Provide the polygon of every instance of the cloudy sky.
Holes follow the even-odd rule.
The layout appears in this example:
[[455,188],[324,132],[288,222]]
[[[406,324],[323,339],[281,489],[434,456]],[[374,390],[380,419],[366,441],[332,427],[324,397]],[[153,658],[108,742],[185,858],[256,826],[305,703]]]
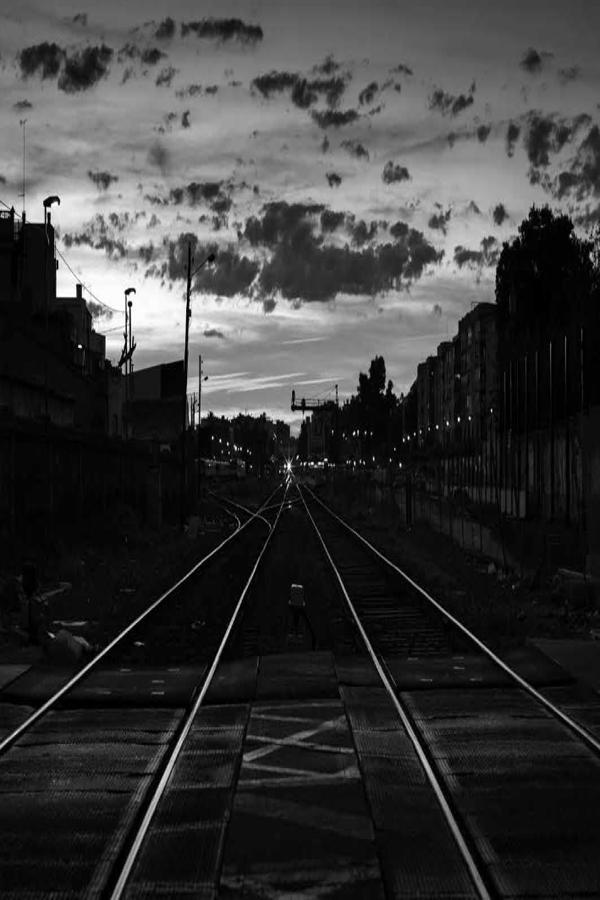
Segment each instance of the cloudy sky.
[[509,239],[533,202],[571,213],[583,235],[600,216],[600,4],[595,0],[507,0],[493,5],[476,0],[421,0],[417,3],[286,0],[198,2],[25,0],[0,13],[0,201],[21,211],[23,129],[26,142],[26,210],[29,221],[42,221],[42,198],[58,193],[62,205],[52,208],[59,252],[59,294],[73,294],[76,277],[108,308],[97,307],[96,329],[106,333],[108,358],[119,359],[124,288],[134,286],[135,368],[182,356],[186,253],[191,240],[196,265],[215,249],[218,262],[195,277],[190,345],[190,391],[197,385],[198,353],[204,358],[203,412],[261,411],[299,423],[289,408],[292,387],[301,396],[349,395],[374,354],[382,354],[398,394],[414,381],[416,365],[456,330],[457,321],[477,301],[494,299],[494,266],[503,240]]

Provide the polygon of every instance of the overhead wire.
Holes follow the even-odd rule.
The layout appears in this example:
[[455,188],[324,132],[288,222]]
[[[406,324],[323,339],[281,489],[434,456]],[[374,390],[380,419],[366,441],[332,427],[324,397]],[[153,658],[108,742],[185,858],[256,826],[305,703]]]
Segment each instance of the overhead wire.
[[[88,287],[74,271],[71,267],[61,251],[60,251],[56,245],[56,235],[55,238],[55,251],[71,274],[75,279],[90,296],[93,300],[105,309],[110,311],[112,313],[119,313],[121,311],[107,304],[94,294],[92,290]],[[5,201],[0,198],[0,203],[13,213],[19,219],[23,218],[16,211],[13,206],[9,206]]]

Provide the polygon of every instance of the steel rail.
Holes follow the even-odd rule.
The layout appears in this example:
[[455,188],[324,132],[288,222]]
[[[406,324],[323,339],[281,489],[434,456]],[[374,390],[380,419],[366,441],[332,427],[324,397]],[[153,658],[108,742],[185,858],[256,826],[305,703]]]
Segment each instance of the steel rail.
[[[208,493],[211,494],[223,507],[226,502],[247,513],[252,514],[252,510],[228,498],[222,498],[210,490]],[[269,529],[271,529],[271,525],[265,517],[256,512],[254,515],[261,519],[266,524]],[[264,506],[260,507],[261,512],[275,507],[271,506]]]
[[394,685],[385,670],[362,624],[322,535],[309,509],[301,490],[297,487],[306,511],[338,582],[354,621],[360,633],[368,653],[409,737],[443,814],[466,865],[470,876],[481,900],[492,900],[493,895],[488,887],[461,827],[454,814],[439,780],[429,760],[423,741],[416,731],[409,716],[399,699]]
[[122,896],[153,818],[194,720],[208,690],[246,595],[273,534],[285,503],[289,485],[286,484],[283,498],[273,525],[268,534],[247,581],[241,593],[226,630],[220,643],[203,685],[190,711],[186,722],[169,756],[160,779],[149,802],[142,820],[110,896],[111,900],[119,900]]
[[[230,541],[244,530],[254,518],[260,517],[261,506],[258,511],[197,563],[173,585],[131,622],[79,671],[15,729],[0,742],[0,755],[13,745],[15,741],[37,721],[66,694],[70,692],[92,669],[134,629],[143,621],[178,588],[189,579]],[[276,492],[283,486],[279,485],[266,500],[263,506],[269,503]]]
[[312,496],[326,511],[364,544],[387,565],[400,575],[447,619],[455,626],[489,658],[492,662],[506,673],[517,684],[581,739],[596,755],[600,755],[600,741],[590,732],[544,696],[531,684],[514,670],[498,656],[491,649],[435,599],[430,594],[351,526],[325,504],[311,489],[306,489]]

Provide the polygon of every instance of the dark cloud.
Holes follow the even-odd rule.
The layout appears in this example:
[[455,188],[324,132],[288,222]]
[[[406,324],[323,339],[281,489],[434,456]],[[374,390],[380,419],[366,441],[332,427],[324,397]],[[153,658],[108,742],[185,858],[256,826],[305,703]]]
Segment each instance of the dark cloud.
[[264,97],[269,98],[274,94],[290,90],[292,103],[302,109],[308,109],[323,97],[330,106],[336,106],[346,87],[346,80],[341,77],[335,77],[315,79],[309,79],[302,77],[297,73],[275,70],[252,79],[251,86],[260,92]]
[[207,338],[225,339],[225,336],[223,332],[215,328],[208,328],[203,331],[203,336]]
[[182,99],[188,96],[194,96],[202,94],[205,90],[201,84],[191,84],[184,88],[177,89],[175,92],[176,97]]
[[477,204],[472,200],[468,203],[467,209],[467,213],[473,213],[476,215],[481,215],[481,211]]
[[354,157],[358,159],[365,158],[363,159],[369,160],[369,153],[362,143],[356,140],[345,140],[341,142],[341,147],[344,149]]
[[581,74],[580,68],[577,66],[573,66],[569,67],[558,69],[558,76],[560,81],[564,84],[579,78]]
[[314,235],[308,223],[302,222],[285,240],[278,243],[271,258],[264,264],[259,280],[260,288],[269,295],[280,293],[284,298],[294,302],[325,302],[333,299],[339,294],[364,294],[372,296],[392,289],[399,290],[421,277],[426,266],[439,261],[442,256],[425,239],[421,233],[409,228],[404,238],[394,244],[389,243],[358,249],[324,245],[321,238]]
[[274,298],[267,298],[262,301],[263,309],[264,313],[267,314],[273,312],[277,304]]
[[175,31],[175,21],[170,17],[166,17],[158,26],[154,35],[157,40],[167,40],[173,38]]
[[372,80],[359,94],[359,105],[366,105],[372,103],[379,89],[378,82]]
[[324,233],[332,232],[344,225],[346,218],[346,214],[343,212],[338,212],[326,209],[322,212],[320,217],[321,229]]
[[184,38],[190,33],[195,33],[198,38],[216,40],[220,42],[231,41],[237,41],[244,44],[255,44],[262,40],[264,35],[261,27],[256,25],[250,25],[237,18],[220,19],[209,18],[181,24],[181,34]]
[[385,165],[382,172],[382,180],[387,184],[409,180],[411,176],[410,175],[407,168],[398,164],[394,164],[392,161],[388,161]]
[[398,240],[403,240],[409,235],[410,228],[407,223],[402,221],[398,221],[390,227],[390,234]]
[[570,120],[557,118],[553,115],[546,116],[533,111],[528,117],[526,131],[524,135],[524,143],[531,166],[530,179],[535,183],[539,180],[535,170],[547,167],[550,161],[550,153],[558,154],[566,144],[571,142],[580,128],[589,125],[591,121],[590,117],[584,113]]
[[340,64],[335,61],[332,55],[328,55],[322,63],[318,64],[313,67],[313,71],[317,73],[321,73],[325,75],[331,75],[340,69]]
[[79,13],[74,15],[72,19],[73,23],[78,24],[86,28],[88,21],[88,17],[86,13]]
[[20,53],[18,59],[23,78],[29,77],[39,71],[42,79],[52,78],[57,76],[65,56],[65,51],[55,43],[42,42],[42,43],[24,48]]
[[398,65],[390,69],[390,72],[408,75],[413,75],[413,70],[407,66],[403,64],[398,64]]
[[326,153],[329,150],[330,146],[330,142],[327,136],[328,135],[324,135],[320,148],[322,153]]
[[498,203],[493,209],[492,216],[493,214],[493,220],[496,225],[501,226],[508,217],[507,211],[503,203]]
[[213,84],[211,85],[207,85],[205,88],[205,94],[208,95],[214,95],[218,92],[219,88],[219,85]]
[[490,235],[482,239],[479,250],[472,250],[457,244],[454,250],[454,261],[460,269],[465,267],[474,270],[477,274],[478,281],[484,267],[492,267],[496,265],[498,261],[500,253],[500,246],[496,238]]
[[[231,297],[240,294],[247,294],[259,271],[260,266],[258,262],[247,257],[239,255],[232,247],[218,249],[215,263],[209,267],[205,266],[197,275],[195,281],[196,290],[211,292],[220,296]],[[206,247],[205,257],[210,252],[215,252],[215,247]]]
[[187,110],[182,113],[181,123],[182,127],[186,129],[190,127],[190,110]]
[[21,112],[33,108],[32,104],[29,100],[25,99],[24,100],[18,101],[14,103],[12,108],[16,111]]
[[155,257],[156,253],[156,249],[153,243],[149,242],[147,245],[143,245],[138,248],[138,256],[148,265]]
[[184,186],[171,189],[168,196],[164,202],[168,202],[178,205],[185,203],[190,206],[196,206],[202,203],[207,203],[214,212],[221,213],[228,210],[231,206],[231,199],[224,195],[225,183],[221,181],[215,182],[191,182]]
[[491,130],[491,125],[487,124],[482,124],[478,126],[476,132],[477,138],[480,143],[486,142]]
[[439,303],[437,303],[433,305],[432,309],[432,313],[437,317],[441,317],[443,313],[443,309]]
[[7,180],[5,176],[1,175],[0,176],[0,184],[4,184],[3,185],[7,184]]
[[506,151],[508,156],[512,157],[514,153],[514,148],[517,140],[520,134],[521,128],[517,123],[511,121],[507,127],[506,140]]
[[[589,130],[581,142],[574,157],[570,162],[569,168],[562,171],[553,179],[543,176],[539,179],[543,187],[551,193],[557,199],[569,198],[575,199],[579,202],[590,199],[600,197],[600,128],[595,123]],[[595,221],[596,212],[593,208],[585,212],[578,213],[586,221]]]
[[251,82],[251,86],[257,89],[264,97],[269,98],[272,94],[285,91],[294,87],[300,77],[297,73],[273,70],[273,71],[257,77]]
[[343,77],[332,77],[327,79],[320,79],[309,82],[309,88],[320,96],[324,96],[327,103],[331,106],[337,106],[341,97],[345,90],[347,82]]
[[99,81],[107,76],[114,51],[103,43],[101,46],[90,46],[66,58],[64,68],[58,80],[58,88],[66,93],[75,93],[90,89]]
[[284,201],[274,201],[264,205],[262,209],[263,214],[261,219],[255,216],[248,218],[245,228],[244,236],[253,246],[262,245],[273,247],[279,242],[287,239],[299,226],[311,221],[314,217],[321,214],[324,210],[323,205],[319,204],[288,203]]
[[148,65],[156,65],[161,58],[167,57],[165,53],[157,48],[146,48],[141,51],[140,57],[143,64]]
[[[124,230],[125,222],[129,224],[129,217],[124,221],[114,212],[107,220],[102,214],[98,214],[78,232],[63,234],[62,239],[66,247],[86,245],[96,250],[103,250],[111,260],[118,260],[127,256],[128,248],[126,242],[114,232]],[[117,226],[115,229],[113,217],[116,217]],[[124,226],[119,229],[119,225]]]
[[170,154],[166,147],[157,140],[150,148],[148,154],[148,161],[150,164],[159,168],[164,175],[167,172],[170,164]]
[[170,87],[174,76],[177,74],[178,70],[172,66],[170,65],[162,69],[158,75],[155,81],[156,86],[163,86]]
[[338,187],[342,184],[342,179],[340,175],[334,172],[326,172],[326,178],[330,187]]
[[368,227],[364,220],[359,220],[352,228],[352,241],[354,245],[359,246],[372,242],[377,233],[378,227],[376,222],[371,222]]
[[525,53],[519,64],[521,68],[531,74],[538,73],[541,69],[545,60],[552,57],[554,54],[547,52],[539,52],[530,46]]
[[441,230],[445,235],[447,232],[447,226],[452,214],[450,207],[446,212],[435,213],[428,219],[428,227],[437,230]]
[[455,117],[474,102],[475,83],[473,82],[470,87],[468,94],[453,95],[440,89],[435,89],[429,99],[429,109],[434,110],[438,110],[444,115],[448,114]]
[[87,174],[90,179],[96,186],[100,190],[107,191],[111,184],[119,180],[118,177],[106,171],[99,171],[93,172],[88,170]]
[[313,110],[311,114],[313,119],[319,127],[325,129],[329,127],[342,127],[355,121],[359,118],[359,114],[353,109],[342,111],[328,109],[324,111]]

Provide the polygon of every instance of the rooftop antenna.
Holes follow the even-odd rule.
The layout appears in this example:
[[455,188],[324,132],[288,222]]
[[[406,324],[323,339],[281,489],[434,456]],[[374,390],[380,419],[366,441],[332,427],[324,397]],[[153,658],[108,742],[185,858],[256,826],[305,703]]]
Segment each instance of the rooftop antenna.
[[25,222],[25,154],[25,149],[26,131],[25,127],[28,119],[20,119],[19,123],[22,128],[23,143],[22,158],[22,193],[21,195],[23,199],[23,214],[22,217]]

